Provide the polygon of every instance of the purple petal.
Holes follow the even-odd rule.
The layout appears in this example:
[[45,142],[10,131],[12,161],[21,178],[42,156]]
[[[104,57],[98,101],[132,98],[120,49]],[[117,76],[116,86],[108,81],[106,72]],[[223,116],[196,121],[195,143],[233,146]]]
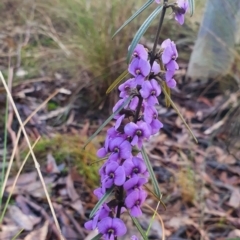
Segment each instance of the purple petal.
[[161,45],[161,48],[165,48],[171,44],[171,40],[169,39],[167,39],[163,41]]
[[113,162],[109,163],[106,167],[106,174],[109,175],[111,173],[115,172],[116,170],[119,166],[120,165],[116,162]]
[[181,25],[183,25],[184,21],[184,15],[183,14],[175,13],[175,20]]
[[169,80],[171,81],[167,81],[167,85],[169,88],[173,88],[176,87],[176,81],[173,79]]
[[119,186],[123,185],[126,179],[124,168],[121,166],[119,166],[115,172],[114,175],[114,184],[118,186]]
[[89,220],[91,221],[87,221],[84,225],[85,229],[89,230],[93,230],[94,229],[93,226],[93,220]]
[[109,228],[111,228],[113,224],[113,219],[109,217],[105,217],[107,218],[103,218],[98,224],[98,229],[100,233],[104,234],[108,233]]
[[137,77],[136,75],[135,81],[136,85],[142,85],[144,81],[145,78],[143,77],[145,76],[139,75]]
[[99,199],[104,195],[104,192],[102,188],[100,187],[94,190],[94,195],[97,196],[98,200]]
[[115,231],[115,235],[118,236],[123,236],[125,233],[126,235],[127,229],[124,223],[121,219],[117,218],[113,218],[112,223],[112,227],[113,227]]
[[148,81],[144,81],[142,85],[142,89],[140,91],[142,97],[144,98],[148,98],[151,93],[152,89],[152,85],[151,85],[150,81],[146,80]]
[[113,151],[115,147],[119,147],[119,145],[125,140],[121,137],[116,137],[116,138],[109,142],[109,148],[112,152]]
[[141,71],[141,73],[145,78],[150,72],[151,67],[149,62],[145,60],[141,59],[139,59],[138,66]]
[[148,125],[144,122],[142,122],[138,124],[140,128],[141,128],[143,132],[143,136],[147,138],[150,137],[151,134],[149,130]]
[[134,97],[133,97],[129,105],[129,108],[133,110],[135,110],[137,107],[139,100],[140,99],[136,96]]
[[157,104],[158,104],[158,100],[157,100],[156,96],[150,96],[147,101],[149,106],[153,106]]
[[152,109],[152,106],[146,106],[144,109],[144,121],[148,123],[151,123],[153,119],[153,115],[154,113]]
[[134,58],[130,64],[128,68],[129,74],[130,72],[133,76],[137,76],[136,71],[138,69],[139,61],[141,59]]
[[139,191],[136,191],[136,190],[132,192],[126,197],[125,202],[126,207],[130,209],[134,206],[136,202],[139,198]]
[[153,80],[150,80],[152,87],[156,92],[156,94],[154,95],[159,96],[161,92],[161,89],[159,84],[155,79],[151,79]]
[[[131,238],[131,240],[139,240],[137,236],[133,235]],[[159,0],[155,0],[155,1],[160,3],[160,1]]]
[[134,177],[130,179],[124,183],[124,188],[127,192],[130,188],[131,190],[138,182],[139,178],[137,177],[138,176]]
[[136,135],[135,135],[132,140],[131,143],[132,146],[136,146],[139,140],[139,137]]
[[115,124],[115,129],[118,129],[121,124],[123,119],[125,118],[125,114],[124,114],[120,116],[117,120]]
[[140,206],[133,206],[130,211],[131,215],[134,217],[138,217],[142,215],[142,210],[141,212]]
[[151,125],[152,130],[152,134],[157,134],[155,133],[159,132],[160,128],[164,127],[163,126],[163,125],[158,119],[154,119],[150,125]]
[[176,61],[175,60],[171,60],[170,62],[166,64],[166,67],[168,71],[170,71],[174,72],[176,70],[175,66],[176,68],[176,63],[175,65]]
[[100,159],[101,158],[105,157],[107,153],[105,148],[101,148],[97,151],[97,155]]
[[131,145],[128,141],[124,141],[120,146],[120,157],[123,159],[127,159],[131,157],[132,155],[132,149]]
[[124,127],[124,131],[128,136],[132,136],[136,133],[135,132],[138,128],[138,127],[135,123],[131,122],[125,125],[127,126]]
[[166,80],[167,82],[171,80],[174,74],[174,71],[168,71],[167,69],[166,76]]
[[137,44],[136,48],[134,50],[133,55],[136,57],[140,58],[144,60],[147,60],[148,56],[148,54],[146,50],[143,45],[139,44]]
[[144,190],[139,190],[139,195],[140,205],[139,203],[140,207],[144,202],[146,200],[147,194]]
[[160,65],[156,62],[154,61],[151,71],[152,72],[156,75],[157,74],[160,72]]
[[167,46],[164,50],[162,56],[162,60],[164,64],[168,64],[172,59],[172,50],[170,46]]
[[124,161],[124,162],[122,166],[124,167],[124,168],[126,176],[130,176],[132,172],[132,170],[134,166],[133,162],[131,160],[128,160]]

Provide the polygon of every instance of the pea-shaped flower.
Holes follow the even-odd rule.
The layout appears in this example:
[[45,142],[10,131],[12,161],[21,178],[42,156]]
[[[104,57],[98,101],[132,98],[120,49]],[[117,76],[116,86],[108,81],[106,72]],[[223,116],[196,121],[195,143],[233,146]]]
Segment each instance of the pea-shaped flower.
[[104,239],[107,240],[113,240],[117,237],[123,236],[127,231],[126,227],[122,220],[118,218],[117,218],[105,217],[107,218],[103,218],[98,224],[98,229],[101,234],[103,234]]
[[186,12],[188,8],[188,1],[186,0],[178,0],[177,3],[178,8],[175,8],[175,20],[178,21],[178,22],[181,26],[184,22],[184,15]]

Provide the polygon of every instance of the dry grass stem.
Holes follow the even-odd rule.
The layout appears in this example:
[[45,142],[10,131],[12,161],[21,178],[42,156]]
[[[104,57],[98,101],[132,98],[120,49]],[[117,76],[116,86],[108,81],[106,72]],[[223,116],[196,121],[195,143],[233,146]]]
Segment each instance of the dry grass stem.
[[1,70],[0,72],[0,77],[8,96],[9,100],[11,103],[15,113],[20,125],[24,135],[26,141],[33,159],[41,182],[42,183],[45,194],[50,208],[53,216],[54,221],[59,232],[61,240],[64,240],[64,237],[62,236],[60,226],[57,219],[51,200],[46,187],[42,174],[40,170],[40,166],[38,162],[31,146],[31,144],[25,129],[22,121],[19,114],[13,99],[10,92],[8,88],[5,80],[3,76]]

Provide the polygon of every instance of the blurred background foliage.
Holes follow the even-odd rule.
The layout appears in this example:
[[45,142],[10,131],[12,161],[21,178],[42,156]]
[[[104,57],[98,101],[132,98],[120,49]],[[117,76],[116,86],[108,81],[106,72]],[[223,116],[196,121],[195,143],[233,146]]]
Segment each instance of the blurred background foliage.
[[[57,87],[64,86],[71,90],[71,96],[64,104],[69,106],[74,104],[79,110],[79,118],[83,118],[87,115],[94,118],[101,113],[105,118],[118,98],[115,90],[108,97],[105,93],[110,84],[126,69],[125,56],[130,42],[139,27],[154,8],[154,4],[136,19],[112,40],[111,35],[146,1],[114,0],[97,1],[85,0],[1,0],[0,9],[1,16],[4,21],[0,21],[0,68],[7,77],[9,65],[14,67],[13,85],[17,86],[25,82],[38,79],[47,78],[51,79],[51,85],[53,89]],[[236,39],[234,29],[238,26],[239,12],[235,12],[235,18],[230,14],[224,21],[222,17],[222,9],[233,9],[212,0],[196,0],[196,10],[193,17],[187,16],[185,24],[181,27],[174,21],[172,14],[167,15],[159,43],[164,39],[169,38],[176,42],[180,54],[179,60],[182,64],[189,65],[188,73],[192,80],[201,79],[200,75],[195,75],[198,64],[205,63],[206,59],[206,53],[211,53],[211,62],[207,62],[204,69],[201,73],[207,73],[207,66],[210,71],[218,69],[216,80],[221,82],[223,91],[227,89],[237,91],[239,84],[239,43]],[[58,136],[52,139],[43,139],[36,151],[40,159],[42,150],[46,156],[45,146],[51,145],[53,154],[57,161],[61,158],[75,160],[79,162],[86,157],[79,149],[84,144],[76,140],[76,136]],[[226,67],[226,58],[218,56],[219,48],[212,51],[206,44],[215,44],[215,40],[226,41],[220,48],[223,52],[234,52],[234,60],[231,59],[231,64]],[[155,20],[150,27],[141,42],[151,48],[156,30],[157,20]],[[218,26],[218,35],[206,41],[202,39],[210,29],[215,32],[213,26]],[[63,105],[63,102],[49,102],[48,111],[53,110]],[[184,193],[187,199],[194,199],[194,187],[190,183],[181,181],[183,186],[190,185],[192,190],[189,196]],[[238,105],[233,112],[236,120],[238,116]],[[91,184],[97,183],[94,174],[86,178],[93,178]],[[66,149],[64,144],[66,139],[70,143]],[[203,47],[196,47],[199,40]],[[183,179],[185,171],[178,176]],[[233,25],[231,33],[226,31]],[[196,56],[189,61],[191,54]],[[93,155],[87,157],[94,161]],[[188,169],[188,173],[192,176],[192,172]],[[221,69],[228,69],[225,71],[221,73]],[[209,23],[214,20],[214,25]],[[221,21],[215,20],[220,17]],[[80,168],[84,169],[81,164]]]

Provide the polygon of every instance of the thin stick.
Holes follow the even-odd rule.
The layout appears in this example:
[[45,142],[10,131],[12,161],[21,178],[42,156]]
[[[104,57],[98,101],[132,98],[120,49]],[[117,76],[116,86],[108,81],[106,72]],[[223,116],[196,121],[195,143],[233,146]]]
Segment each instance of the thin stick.
[[157,212],[158,211],[154,211],[156,210],[154,209],[149,205],[146,203],[144,205],[157,215],[162,227],[162,240],[165,240],[165,230],[163,221],[161,217]]
[[6,83],[1,71],[0,72],[0,77],[8,96],[14,110],[17,118],[22,129],[24,136],[29,148],[31,154],[33,159],[41,182],[46,196],[47,200],[53,216],[54,221],[59,232],[61,240],[64,240],[64,238],[61,233],[60,225],[59,224],[56,216],[55,211],[51,202],[50,197],[47,190],[42,174],[40,170],[40,166],[36,158],[32,148],[31,149],[31,144],[25,129],[22,121],[19,114],[13,99],[6,84]]
[[[8,167],[5,178],[3,185],[1,189],[1,198],[2,198],[6,185],[8,177],[9,177],[10,171],[13,163],[14,157],[16,153],[21,133],[21,128],[19,128],[17,136],[13,150],[11,156]],[[23,123],[23,126],[25,126],[28,122],[42,107],[46,105],[48,101],[52,99],[60,90],[60,88],[53,93],[41,104],[33,111]]]
[[[0,224],[1,224],[5,214],[7,207],[12,195],[18,179],[22,170],[24,166],[27,161],[30,154],[30,151],[29,151],[26,156],[23,162],[20,167],[18,172],[15,178],[11,188],[10,191],[8,198],[5,205],[2,213],[0,219]],[[34,149],[34,148],[41,137],[39,136],[32,146],[32,149]]]

